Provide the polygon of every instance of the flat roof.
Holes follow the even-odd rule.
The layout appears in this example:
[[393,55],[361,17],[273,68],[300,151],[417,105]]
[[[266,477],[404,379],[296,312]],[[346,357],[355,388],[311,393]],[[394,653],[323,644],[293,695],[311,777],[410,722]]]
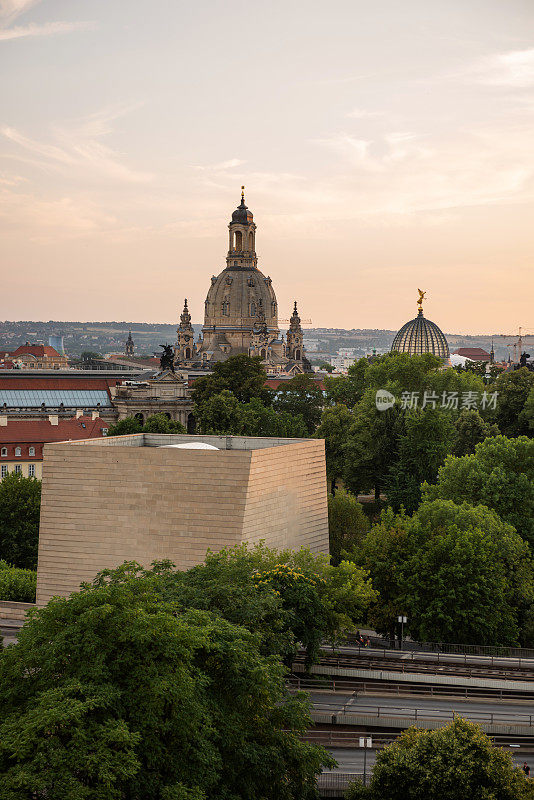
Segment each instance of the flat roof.
[[[77,444],[90,446],[109,447],[143,447],[162,448],[169,445],[176,445],[184,443],[204,443],[223,451],[233,450],[238,451],[249,451],[312,441],[318,441],[306,438],[251,437],[233,436],[140,433],[121,436],[89,439],[79,441],[65,442],[68,446]],[[181,449],[175,448],[175,452],[185,452]],[[168,448],[166,452],[173,452]],[[203,452],[214,452],[213,450]]]

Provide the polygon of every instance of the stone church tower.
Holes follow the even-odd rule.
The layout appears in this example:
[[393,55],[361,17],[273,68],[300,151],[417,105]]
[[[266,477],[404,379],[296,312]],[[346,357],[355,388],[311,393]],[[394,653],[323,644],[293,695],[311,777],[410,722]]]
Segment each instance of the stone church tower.
[[214,362],[226,360],[230,356],[243,353],[262,357],[269,372],[307,372],[310,368],[304,353],[300,321],[296,309],[291,320],[287,347],[280,334],[278,323],[278,305],[271,278],[261,273],[257,266],[256,243],[256,227],[252,213],[245,204],[244,191],[242,191],[241,203],[233,213],[229,226],[229,247],[226,259],[226,268],[218,275],[212,277],[205,303],[205,317],[201,336],[192,353],[192,332],[191,319],[186,306],[181,317],[175,349],[178,366],[203,366],[207,368]]
[[134,342],[133,342],[131,330],[130,329],[129,334],[129,335],[126,341],[125,346],[125,355],[130,357],[134,356]]

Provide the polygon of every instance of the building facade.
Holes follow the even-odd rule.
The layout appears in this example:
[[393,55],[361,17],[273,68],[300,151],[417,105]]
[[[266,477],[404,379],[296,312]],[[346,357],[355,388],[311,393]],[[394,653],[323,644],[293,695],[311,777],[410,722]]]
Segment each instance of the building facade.
[[312,371],[305,356],[301,323],[295,303],[286,340],[281,336],[278,321],[278,304],[271,277],[259,271],[256,250],[256,227],[252,212],[247,208],[242,191],[241,203],[233,213],[229,226],[229,244],[225,269],[218,275],[213,277],[206,297],[204,323],[199,339],[196,343],[186,299],[180,319],[175,347],[176,364],[180,367],[210,368],[213,364],[238,354],[260,356],[269,372],[288,373]]
[[27,342],[23,345],[21,345],[14,351],[2,354],[5,360],[10,360],[14,366],[29,369],[42,369],[47,370],[52,369],[56,370],[68,368],[68,360],[66,356],[57,352],[52,346],[39,344],[31,344]]
[[323,440],[153,434],[126,436],[47,445],[45,449],[38,562],[37,605],[42,607],[53,595],[67,596],[78,589],[82,581],[91,581],[100,570],[134,560],[148,567],[153,560],[169,559],[181,570],[203,562],[208,549],[215,552],[226,546],[264,541],[269,547],[297,549],[305,546],[315,553],[328,553],[328,522],[325,453]]
[[166,370],[149,379],[128,380],[117,386],[111,390],[113,404],[118,413],[118,420],[134,415],[143,425],[148,416],[158,413],[162,413],[172,420],[182,423],[187,430],[194,430],[193,405],[188,380],[179,374]]

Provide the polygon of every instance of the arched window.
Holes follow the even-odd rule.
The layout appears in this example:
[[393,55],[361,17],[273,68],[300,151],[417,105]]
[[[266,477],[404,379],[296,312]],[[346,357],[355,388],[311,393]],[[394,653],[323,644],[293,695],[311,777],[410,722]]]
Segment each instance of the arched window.
[[230,308],[228,298],[223,299],[222,308],[222,312],[223,316],[229,316],[229,310]]
[[239,252],[243,250],[242,241],[242,232],[240,231],[236,231],[235,234],[235,250]]
[[260,352],[260,357],[263,359],[267,358],[266,357],[266,352],[265,348],[262,348]]
[[35,447],[31,446],[29,448],[29,456],[35,456]]
[[20,457],[21,455],[21,447],[16,447],[15,450],[15,455],[16,457]]
[[295,352],[295,360],[301,360],[301,351],[300,349],[296,349]]
[[191,352],[190,348],[186,348],[185,351],[185,357],[186,359],[190,359],[191,357]]
[[272,301],[271,304],[271,316],[274,317],[276,316],[277,312],[277,305],[275,301]]
[[249,241],[248,248],[250,251],[254,251],[254,233],[252,230],[249,234]]
[[8,452],[6,447],[2,447],[0,452],[2,457],[7,457]]

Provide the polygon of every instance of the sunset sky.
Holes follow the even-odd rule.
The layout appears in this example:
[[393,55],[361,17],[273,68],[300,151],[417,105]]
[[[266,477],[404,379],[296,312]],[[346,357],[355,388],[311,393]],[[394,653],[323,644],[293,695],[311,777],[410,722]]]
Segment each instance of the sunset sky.
[[260,270],[272,277],[282,317],[289,314],[294,298],[314,326],[395,329],[416,314],[417,287],[427,290],[425,314],[447,332],[512,333],[520,325],[534,332],[534,3],[530,0],[320,0],[232,0],[84,0],[0,0],[0,261],[2,272],[2,319],[113,320],[175,322],[187,295],[194,322],[200,322],[211,276],[224,268],[230,216],[245,183],[247,204],[255,215]]

